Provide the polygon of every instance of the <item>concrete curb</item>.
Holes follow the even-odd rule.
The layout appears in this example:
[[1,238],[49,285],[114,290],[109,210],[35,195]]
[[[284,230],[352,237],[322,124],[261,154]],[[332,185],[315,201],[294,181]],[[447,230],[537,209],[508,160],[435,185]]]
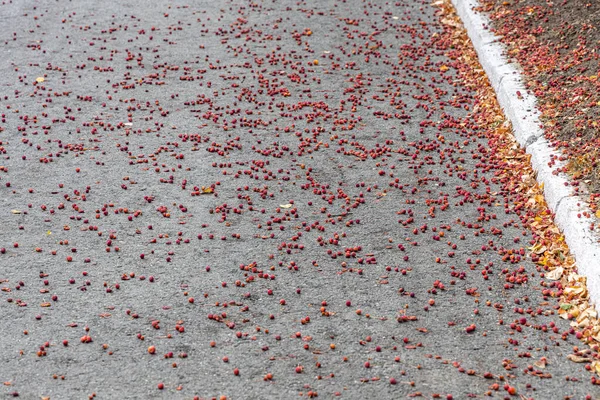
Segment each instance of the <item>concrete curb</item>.
[[[476,12],[472,9],[480,5],[476,0],[451,0],[465,27],[477,53],[481,64],[486,72],[500,104],[513,126],[515,136],[520,145],[531,155],[532,168],[537,172],[537,181],[543,183],[546,201],[555,214],[555,222],[564,233],[566,242],[575,258],[579,274],[587,276],[587,287],[593,303],[600,301],[600,246],[589,227],[590,220],[578,218],[577,214],[587,210],[586,202],[578,196],[573,195],[569,187],[565,185],[569,181],[564,174],[555,175],[551,172],[560,165],[549,167],[550,156],[559,154],[550,147],[544,136],[539,119],[535,96],[528,94],[522,82],[521,73],[516,65],[508,63],[504,56],[505,48],[495,35],[489,31],[490,21],[485,15]],[[516,91],[520,91],[521,96],[517,96]]]

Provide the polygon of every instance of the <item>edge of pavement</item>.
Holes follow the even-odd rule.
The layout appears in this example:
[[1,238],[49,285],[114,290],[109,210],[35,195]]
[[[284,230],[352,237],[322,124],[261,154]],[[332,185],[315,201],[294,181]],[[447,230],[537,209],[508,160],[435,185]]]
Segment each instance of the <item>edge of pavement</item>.
[[540,114],[536,106],[537,99],[534,95],[527,93],[518,65],[509,63],[504,55],[507,50],[496,35],[489,30],[491,23],[487,17],[473,10],[480,5],[476,0],[451,0],[468,33],[481,63],[495,92],[499,103],[512,124],[515,137],[520,145],[530,154],[532,167],[537,173],[537,181],[544,185],[544,194],[547,203],[555,215],[555,223],[563,232],[567,244],[574,257],[579,274],[587,277],[587,287],[591,300],[595,303],[600,302],[600,244],[590,228],[590,221],[585,218],[579,218],[578,214],[588,210],[586,201],[572,193],[567,176],[563,173],[556,175],[552,170],[563,165],[549,166],[552,155],[559,156],[558,152],[551,148],[545,137],[539,118]]

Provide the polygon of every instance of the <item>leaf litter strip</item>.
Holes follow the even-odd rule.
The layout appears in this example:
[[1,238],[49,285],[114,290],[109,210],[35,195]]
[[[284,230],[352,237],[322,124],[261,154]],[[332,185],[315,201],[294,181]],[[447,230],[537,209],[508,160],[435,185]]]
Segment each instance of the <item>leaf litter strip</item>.
[[[565,240],[565,236],[555,224],[554,215],[548,206],[544,197],[543,185],[536,182],[536,174],[531,165],[531,157],[518,143],[513,134],[511,123],[504,114],[496,98],[496,94],[483,70],[467,33],[450,0],[438,0],[432,4],[440,9],[442,14],[441,22],[451,32],[453,45],[459,55],[456,60],[459,75],[463,80],[462,84],[476,88],[477,98],[473,112],[475,120],[482,126],[489,127],[487,134],[493,157],[504,165],[502,180],[505,190],[509,192],[516,208],[523,210],[519,215],[522,223],[532,231],[535,243],[529,248],[532,260],[538,265],[539,271],[545,271],[540,277],[554,281],[552,285],[545,283],[542,292],[545,298],[558,300],[558,314],[563,318],[571,321],[570,325],[575,329],[577,338],[592,349],[585,350],[574,347],[574,353],[568,357],[571,361],[587,363],[586,368],[600,375],[600,361],[597,357],[597,353],[600,348],[600,321],[596,310],[589,297],[585,276],[579,275],[575,261]],[[592,377],[592,383],[598,381]]]

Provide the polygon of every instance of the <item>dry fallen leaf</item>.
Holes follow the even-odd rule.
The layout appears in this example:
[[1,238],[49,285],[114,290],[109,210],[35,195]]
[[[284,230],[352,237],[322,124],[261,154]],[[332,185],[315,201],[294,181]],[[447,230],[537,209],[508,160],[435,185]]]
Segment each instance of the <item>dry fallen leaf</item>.
[[292,204],[283,204],[285,205],[280,205],[281,208],[287,209],[292,207]]
[[11,213],[14,214],[21,214],[21,212],[22,211],[18,210],[14,209],[16,210],[11,210]]
[[36,82],[41,83],[45,81],[44,77],[37,77],[36,80]]
[[441,21],[443,24],[451,26],[455,28],[460,28],[461,26],[461,24],[459,22],[454,19],[447,18],[443,18]]
[[547,251],[547,247],[540,243],[539,243],[529,249],[536,254],[542,254]]
[[548,279],[555,280],[559,280],[563,274],[564,270],[562,267],[558,267],[553,270],[545,274],[545,277]]
[[588,357],[586,357],[578,356],[574,354],[570,354],[566,357],[570,360],[577,363],[585,363],[591,361]]

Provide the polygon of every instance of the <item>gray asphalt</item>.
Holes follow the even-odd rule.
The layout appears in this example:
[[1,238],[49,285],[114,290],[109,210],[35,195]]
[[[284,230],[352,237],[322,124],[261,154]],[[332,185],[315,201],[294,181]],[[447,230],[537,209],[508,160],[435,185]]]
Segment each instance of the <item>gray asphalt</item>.
[[[100,399],[197,398],[260,399],[323,398],[526,398],[545,399],[597,397],[599,392],[583,365],[566,361],[574,346],[582,346],[556,312],[557,300],[542,297],[539,272],[526,253],[532,235],[521,223],[500,185],[502,166],[491,162],[482,128],[473,121],[474,92],[460,84],[433,6],[429,2],[265,1],[184,2],[27,0],[2,2],[0,9],[1,76],[0,265],[0,393],[3,398]],[[527,282],[508,284],[509,276],[527,276]]]

